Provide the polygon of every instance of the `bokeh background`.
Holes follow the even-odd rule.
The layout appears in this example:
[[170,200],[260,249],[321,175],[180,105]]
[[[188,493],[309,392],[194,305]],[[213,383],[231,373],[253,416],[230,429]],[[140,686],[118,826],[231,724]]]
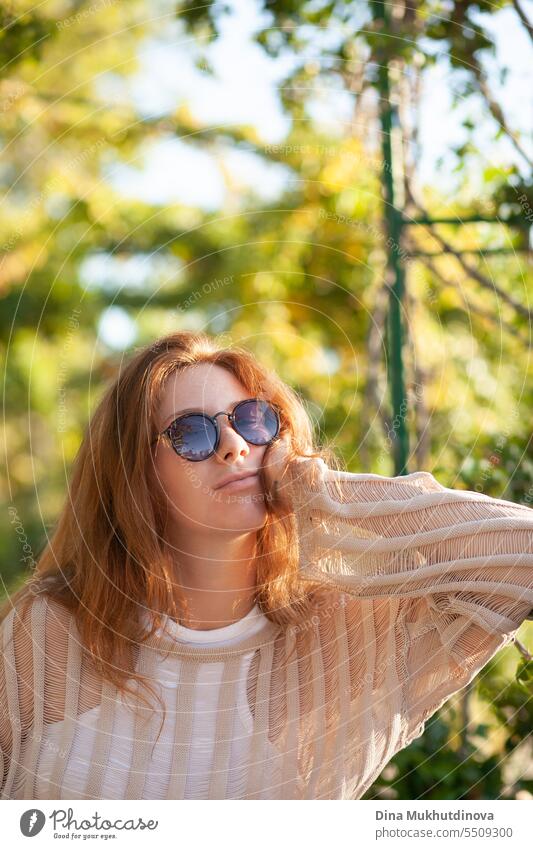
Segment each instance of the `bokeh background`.
[[[533,506],[531,301],[533,2],[526,0],[287,1],[237,0],[196,5],[165,0],[51,0],[40,3],[12,0],[0,10],[0,307],[4,452],[0,538],[0,592],[6,597],[32,572],[66,495],[70,469],[87,423],[104,388],[131,351],[174,329],[201,329],[252,350],[300,393],[316,426],[317,439],[335,447],[350,471],[395,474],[390,342],[391,262],[401,263],[406,285],[401,307],[405,391],[404,424],[409,437],[408,470],[428,469],[446,486],[475,490]],[[533,622],[522,625],[518,644],[503,649],[475,679],[428,722],[424,735],[396,756],[364,798],[417,799],[533,798],[533,763],[531,742]],[[437,218],[449,223],[405,226],[400,245],[390,239],[384,190],[382,68],[389,70],[395,202],[406,219]]]

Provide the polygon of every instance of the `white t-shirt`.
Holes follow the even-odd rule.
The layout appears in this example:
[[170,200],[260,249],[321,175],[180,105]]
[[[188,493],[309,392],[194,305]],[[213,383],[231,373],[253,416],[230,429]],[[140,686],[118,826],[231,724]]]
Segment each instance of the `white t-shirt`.
[[[194,712],[192,742],[190,749],[184,799],[204,799],[208,797],[219,692],[223,663],[204,662],[199,669],[194,694]],[[176,683],[179,679],[176,668],[180,661],[175,656],[160,657],[154,674],[161,685],[167,711],[165,722],[146,769],[146,778],[142,799],[164,799],[169,780],[174,731]],[[235,715],[229,766],[228,789],[230,798],[245,798],[246,764],[253,724],[246,694],[247,675],[254,651],[242,654],[238,678],[238,710]],[[132,755],[134,720],[132,712],[120,703],[115,713],[109,759],[102,787],[102,799],[123,799]],[[199,644],[205,647],[227,646],[260,630],[266,618],[257,604],[245,617],[227,626],[205,631],[186,628],[167,617],[164,621],[164,629],[178,641]],[[79,715],[76,734],[69,756],[63,783],[63,798],[82,798],[86,777],[85,765],[90,761],[96,726],[100,710],[98,706]],[[45,743],[42,747],[36,778],[37,798],[46,798],[46,786],[52,770],[64,721],[45,725]],[[265,798],[271,798],[268,789],[280,781],[280,753],[270,743]]]

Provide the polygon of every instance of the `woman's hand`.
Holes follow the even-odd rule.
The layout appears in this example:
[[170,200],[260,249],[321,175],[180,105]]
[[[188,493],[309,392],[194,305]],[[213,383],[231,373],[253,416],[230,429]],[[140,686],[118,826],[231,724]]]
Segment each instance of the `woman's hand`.
[[268,499],[283,508],[289,508],[291,504],[288,491],[291,484],[298,480],[305,486],[311,486],[314,474],[323,463],[320,459],[301,455],[293,456],[290,436],[286,434],[267,447],[263,456],[263,463],[260,469],[260,476]]
[[263,485],[268,497],[281,506],[288,506],[287,501],[287,495],[284,491],[284,478],[287,483],[287,473],[289,460],[291,453],[291,439],[289,435],[285,435],[276,440],[267,447],[263,456],[263,462],[260,472],[263,481]]

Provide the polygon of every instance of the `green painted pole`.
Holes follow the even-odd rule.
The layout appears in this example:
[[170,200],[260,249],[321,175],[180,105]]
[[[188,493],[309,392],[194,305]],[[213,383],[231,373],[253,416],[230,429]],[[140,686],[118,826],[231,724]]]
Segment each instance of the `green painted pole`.
[[[403,220],[402,210],[398,208],[396,182],[399,163],[395,158],[392,142],[393,128],[400,126],[396,107],[391,103],[390,92],[389,63],[386,55],[379,49],[377,53],[378,69],[377,81],[380,103],[380,114],[382,145],[382,182],[384,197],[384,215],[388,238],[387,243],[387,273],[391,283],[387,329],[387,354],[393,418],[390,436],[392,447],[395,475],[408,474],[407,464],[409,449],[407,422],[408,402],[404,384],[403,357],[403,333],[401,312],[405,289],[405,272],[401,255]],[[383,32],[388,21],[388,12],[383,0],[372,0],[372,13],[375,21],[383,21]]]

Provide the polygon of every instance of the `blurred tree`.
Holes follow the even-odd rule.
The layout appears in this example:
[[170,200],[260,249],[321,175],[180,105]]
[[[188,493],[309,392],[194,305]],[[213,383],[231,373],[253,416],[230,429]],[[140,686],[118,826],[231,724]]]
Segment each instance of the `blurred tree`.
[[[204,80],[215,81],[211,53],[234,13],[222,3],[194,7],[171,0],[91,0],[87,2],[14,0],[4,5],[1,15],[0,141],[3,155],[0,167],[0,353],[4,373],[5,526],[0,533],[3,588],[12,592],[35,562],[65,495],[70,466],[95,403],[127,351],[173,329],[199,327],[249,346],[298,390],[308,406],[321,441],[334,444],[349,469],[390,474],[392,418],[387,393],[386,324],[388,289],[384,272],[388,247],[382,226],[381,169],[375,51],[391,55],[393,88],[401,119],[406,213],[454,217],[523,215],[524,227],[511,230],[474,223],[413,229],[401,250],[406,266],[407,387],[414,468],[430,468],[442,482],[532,504],[533,495],[530,417],[532,395],[528,297],[532,269],[513,254],[466,256],[460,250],[524,247],[530,225],[533,197],[527,145],[496,100],[486,62],[496,51],[489,24],[506,7],[529,32],[517,2],[393,2],[390,29],[379,29],[368,3],[267,2],[262,6],[254,39],[266,56],[282,58],[289,69],[278,93],[290,129],[282,143],[268,145],[252,125],[203,123],[195,113],[192,93],[177,103],[153,104],[141,96],[147,51],[172,50]],[[453,797],[470,791],[492,798],[505,779],[506,748],[479,757],[473,741],[482,738],[483,724],[472,719],[459,749],[453,748],[448,712],[397,758],[397,777],[383,777],[370,792],[389,792],[398,798]],[[467,107],[466,142],[457,146],[453,190],[447,195],[432,185],[419,185],[420,95],[427,71],[439,64],[448,72],[456,103]],[[119,176],[130,182],[154,151],[179,142],[180,149],[208,156],[219,171],[225,190],[219,203],[207,210],[198,203],[145,201],[120,189]],[[492,666],[457,712],[469,717],[472,703],[496,706],[492,722],[502,725],[525,690],[520,683],[506,689]],[[252,158],[282,186],[275,197],[244,181],[231,163],[234,154]],[[482,127],[508,139],[514,153],[505,166],[485,162]],[[112,348],[101,327],[118,316],[131,330],[131,342]],[[508,795],[532,790],[524,778],[505,784]],[[503,680],[515,674],[519,654],[512,649]],[[523,706],[510,748],[523,738]]]

